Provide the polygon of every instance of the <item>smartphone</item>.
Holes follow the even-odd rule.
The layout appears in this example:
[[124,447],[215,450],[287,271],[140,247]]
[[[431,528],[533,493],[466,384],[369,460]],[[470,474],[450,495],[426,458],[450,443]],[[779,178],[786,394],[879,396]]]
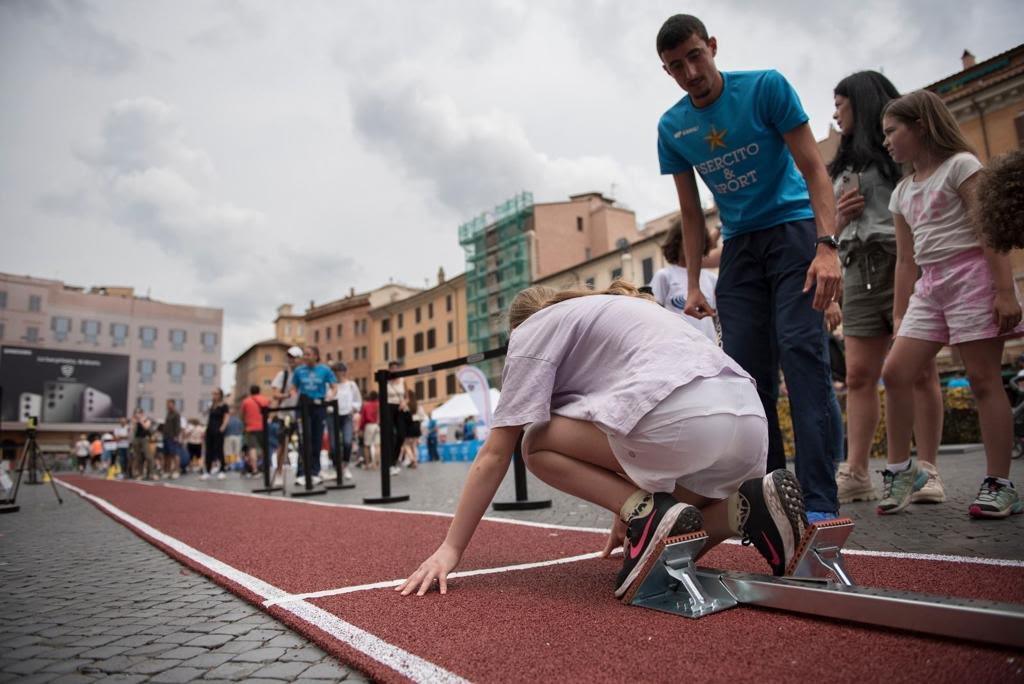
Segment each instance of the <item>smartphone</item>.
[[840,196],[844,195],[852,191],[859,191],[859,174],[851,172],[845,172],[842,177],[842,182],[840,192]]

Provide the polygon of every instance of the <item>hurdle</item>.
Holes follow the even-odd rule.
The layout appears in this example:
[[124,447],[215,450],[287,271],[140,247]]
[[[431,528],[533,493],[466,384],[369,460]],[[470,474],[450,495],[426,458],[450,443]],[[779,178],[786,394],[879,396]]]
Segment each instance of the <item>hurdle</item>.
[[1020,648],[1024,648],[1024,605],[893,590],[855,585],[843,563],[842,548],[854,527],[852,519],[845,518],[809,525],[789,567],[790,573],[782,577],[697,567],[695,560],[709,539],[703,531],[669,538],[659,543],[622,601],[627,604],[697,619],[742,605],[758,607],[939,636]]

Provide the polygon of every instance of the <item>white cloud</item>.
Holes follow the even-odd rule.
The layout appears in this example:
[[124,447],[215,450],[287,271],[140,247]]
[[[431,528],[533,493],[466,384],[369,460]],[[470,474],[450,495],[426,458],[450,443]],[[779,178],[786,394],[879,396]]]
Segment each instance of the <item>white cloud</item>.
[[285,285],[273,294],[291,297],[301,292],[289,288],[286,283],[302,283],[334,273],[337,268],[355,268],[344,258],[305,255],[291,242],[266,236],[267,218],[258,210],[242,207],[217,197],[214,189],[217,173],[208,153],[189,144],[186,133],[173,109],[154,97],[140,97],[114,103],[105,116],[97,138],[80,145],[77,156],[87,170],[80,186],[63,195],[52,192],[41,197],[40,205],[66,213],[70,207],[85,211],[75,200],[90,197],[92,219],[99,223],[109,221],[128,231],[132,239],[153,244],[184,279],[202,281],[209,302],[224,308],[229,322],[249,323],[266,319],[268,307],[254,272]]
[[7,0],[0,4],[0,23],[8,22],[15,29],[33,29],[32,36],[49,57],[63,66],[80,71],[86,71],[105,76],[113,76],[137,66],[141,57],[141,49],[132,41],[123,39],[106,30],[99,28],[94,21],[95,13],[90,5],[82,0]]

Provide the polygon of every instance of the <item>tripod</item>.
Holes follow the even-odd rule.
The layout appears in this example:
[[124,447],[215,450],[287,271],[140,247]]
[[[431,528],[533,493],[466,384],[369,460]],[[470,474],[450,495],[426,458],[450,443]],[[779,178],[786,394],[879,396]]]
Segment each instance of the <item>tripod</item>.
[[36,438],[36,418],[30,418],[26,432],[26,441],[17,462],[16,469],[17,473],[14,485],[9,496],[6,500],[0,500],[0,513],[11,513],[16,512],[21,508],[16,503],[16,499],[23,475],[27,466],[29,473],[28,484],[40,484],[37,479],[37,473],[40,466],[49,477],[52,488],[59,504],[63,503],[53,478],[51,470],[39,448]]

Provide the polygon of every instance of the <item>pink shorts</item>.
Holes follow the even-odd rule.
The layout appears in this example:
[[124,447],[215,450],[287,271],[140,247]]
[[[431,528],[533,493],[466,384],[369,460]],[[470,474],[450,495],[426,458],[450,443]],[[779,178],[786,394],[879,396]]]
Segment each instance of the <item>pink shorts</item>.
[[[993,276],[981,249],[973,249],[937,263],[923,266],[897,335],[952,345],[1000,337],[993,308],[995,293]],[[1002,338],[1024,336],[1024,322]]]

